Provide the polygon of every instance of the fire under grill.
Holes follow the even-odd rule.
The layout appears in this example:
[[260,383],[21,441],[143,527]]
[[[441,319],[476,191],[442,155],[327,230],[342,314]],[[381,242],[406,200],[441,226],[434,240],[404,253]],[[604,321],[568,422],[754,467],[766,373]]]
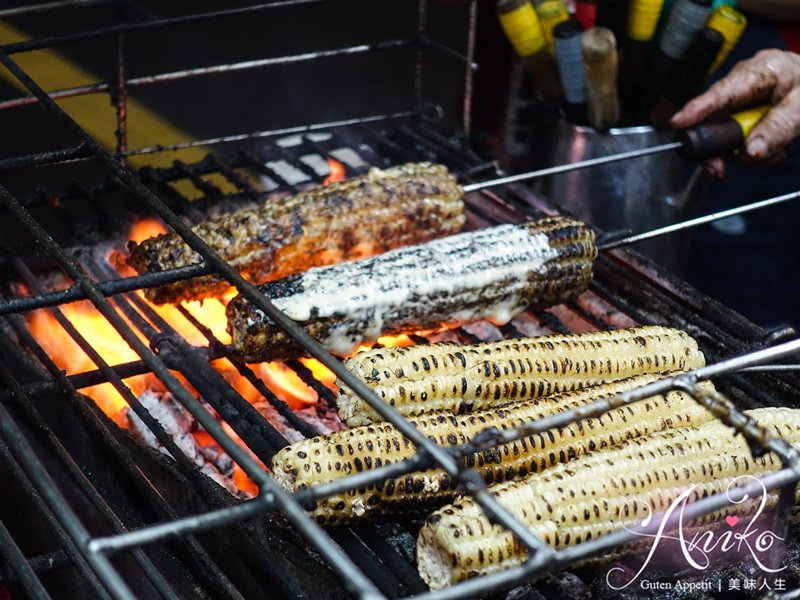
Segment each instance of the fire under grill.
[[[428,3],[413,4],[413,35],[405,39],[262,60],[271,67],[402,46],[410,48],[416,89],[409,109],[213,136],[165,147],[129,148],[125,131],[126,84],[149,85],[255,66],[246,61],[137,79],[126,76],[122,49],[115,83],[60,91],[62,97],[109,92],[116,102],[118,130],[117,152],[110,152],[66,114],[16,62],[13,55],[40,47],[60,47],[81,38],[111,39],[116,52],[123,37],[228,18],[349,3],[296,1],[160,19],[133,3],[65,2],[0,12],[2,18],[125,7],[137,13],[137,19],[71,35],[39,38],[2,47],[0,61],[33,96],[1,103],[0,119],[36,101],[46,119],[75,137],[75,146],[0,159],[0,172],[19,174],[92,163],[103,175],[52,189],[45,184],[21,193],[0,187],[4,207],[0,355],[0,599],[90,596],[103,598],[400,597],[597,598],[620,597],[604,583],[608,566],[579,566],[588,557],[613,553],[634,538],[625,530],[554,553],[497,503],[470,471],[459,469],[457,456],[609,410],[609,401],[530,423],[519,431],[489,432],[465,446],[444,449],[431,442],[387,406],[210,249],[186,225],[218,212],[257,204],[322,183],[340,167],[349,177],[403,162],[425,160],[444,164],[465,183],[499,175],[497,166],[472,153],[468,142],[472,62],[477,2],[457,7],[466,25],[466,49],[455,51],[439,45],[427,30]],[[774,596],[797,597],[800,584],[798,531],[786,523],[800,469],[797,453],[747,423],[740,410],[765,406],[799,406],[800,378],[784,360],[793,331],[764,331],[637,254],[625,249],[604,252],[596,259],[592,284],[578,299],[543,311],[526,311],[501,328],[487,323],[402,340],[420,345],[445,338],[467,343],[557,332],[579,332],[657,323],[681,328],[697,339],[710,365],[697,375],[712,379],[731,402],[698,393],[692,379],[671,380],[621,395],[626,403],[672,387],[688,389],[760,451],[778,452],[785,466],[762,480],[769,489],[782,489],[772,528],[787,535],[781,583]],[[515,533],[532,557],[525,565],[431,593],[416,572],[414,546],[420,519],[322,529],[302,508],[329,494],[434,466],[444,468],[495,520]],[[336,414],[331,372],[345,381],[419,447],[414,458],[290,495],[278,488],[265,469],[274,454],[288,443],[343,427]],[[288,331],[314,358],[247,365],[235,357],[219,319],[222,304],[213,300],[165,311],[144,301],[141,289],[216,272]],[[117,259],[131,229],[156,217],[183,236],[198,254],[198,264],[148,276],[120,272]],[[467,229],[519,222],[556,212],[549,203],[521,184],[467,194]],[[460,136],[443,132],[441,106],[423,101],[422,71],[431,52],[458,63],[465,94]],[[720,589],[693,591],[693,598],[729,597],[728,580],[750,580],[753,565],[747,559],[712,566],[714,574],[682,573],[688,581],[719,580]],[[208,145],[218,150],[198,160],[178,159],[166,166],[128,167],[134,157]],[[686,519],[732,502],[715,495],[689,505]],[[652,590],[625,590],[626,597],[652,597]],[[119,355],[106,351],[109,339],[126,351]],[[765,589],[743,589],[743,596],[765,595]],[[85,321],[100,322],[100,329],[82,329]]]

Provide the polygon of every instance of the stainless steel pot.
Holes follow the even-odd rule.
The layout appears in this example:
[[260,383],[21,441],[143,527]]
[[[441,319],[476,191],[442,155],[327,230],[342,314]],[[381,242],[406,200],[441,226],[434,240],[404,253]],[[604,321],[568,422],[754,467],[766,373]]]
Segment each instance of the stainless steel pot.
[[[578,170],[544,178],[538,182],[538,192],[566,211],[602,230],[630,229],[635,232],[653,229],[688,218],[697,212],[705,196],[708,180],[702,169],[682,159],[673,151]],[[541,156],[546,157],[546,166],[570,163],[613,154],[647,148],[672,141],[673,133],[668,130],[657,130],[648,126],[618,128],[602,133],[591,128],[567,123],[560,119],[554,119],[542,127],[543,136]],[[683,271],[688,251],[686,235],[672,234],[637,244],[634,248],[675,272]]]

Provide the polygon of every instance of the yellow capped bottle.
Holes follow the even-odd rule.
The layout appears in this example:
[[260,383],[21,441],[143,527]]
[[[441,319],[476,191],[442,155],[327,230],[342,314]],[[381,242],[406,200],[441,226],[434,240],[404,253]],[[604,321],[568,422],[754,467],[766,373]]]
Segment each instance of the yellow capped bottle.
[[499,0],[496,6],[497,15],[501,25],[516,53],[520,58],[530,78],[537,97],[545,103],[552,104],[560,102],[563,94],[554,60],[547,50],[545,34],[539,16],[529,0]]

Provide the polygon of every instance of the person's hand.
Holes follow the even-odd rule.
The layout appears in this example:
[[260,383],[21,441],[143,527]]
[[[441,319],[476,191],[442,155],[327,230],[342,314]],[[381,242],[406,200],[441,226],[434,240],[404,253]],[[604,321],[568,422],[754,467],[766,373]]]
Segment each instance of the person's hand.
[[[686,128],[701,122],[710,117],[726,114],[761,103],[768,102],[773,106],[761,119],[748,136],[745,143],[747,157],[754,161],[781,157],[787,144],[800,134],[800,55],[790,52],[772,49],[759,51],[753,58],[738,63],[727,76],[713,84],[707,91],[687,103],[671,120],[671,126],[678,128]],[[719,177],[724,176],[724,161],[720,158],[706,162],[706,166],[711,173]]]

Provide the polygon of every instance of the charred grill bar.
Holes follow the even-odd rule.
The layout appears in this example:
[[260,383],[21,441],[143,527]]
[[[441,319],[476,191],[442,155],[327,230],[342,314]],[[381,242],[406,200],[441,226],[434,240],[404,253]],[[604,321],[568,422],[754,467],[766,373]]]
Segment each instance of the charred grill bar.
[[[170,224],[204,260],[199,264],[162,273],[120,279],[90,252],[71,255],[30,214],[47,196],[34,196],[23,203],[2,188],[0,200],[73,283],[67,290],[55,293],[21,257],[9,258],[10,271],[32,291],[28,297],[0,297],[0,314],[4,315],[0,352],[16,361],[0,367],[5,389],[0,391],[0,476],[12,479],[50,530],[57,546],[31,551],[11,522],[0,522],[0,592],[8,584],[34,598],[55,595],[52,574],[98,597],[248,597],[271,585],[288,597],[338,596],[345,591],[360,597],[417,595],[436,599],[486,593],[541,573],[550,573],[629,541],[632,534],[623,531],[563,552],[554,552],[499,506],[474,473],[459,471],[456,456],[609,410],[611,403],[603,402],[497,436],[491,432],[467,446],[445,450],[428,441],[356,379],[191,232],[170,206],[191,210],[227,199],[202,175],[221,174],[236,185],[238,195],[259,203],[269,195],[237,175],[249,166],[285,190],[298,191],[298,187],[269,165],[269,160],[285,160],[317,182],[319,175],[298,158],[309,147],[326,157],[339,145],[357,150],[369,167],[423,159],[443,162],[465,179],[485,176],[486,167],[464,147],[443,137],[421,119],[417,108],[397,114],[211,138],[166,147],[170,149],[295,133],[303,133],[301,150],[292,151],[276,145],[259,157],[247,152],[134,173],[116,159],[163,148],[128,149],[122,126],[116,158],[71,120],[6,54],[99,36],[114,35],[284,7],[302,2],[283,2],[184,18],[161,20],[6,46],[0,59],[62,126],[80,141],[74,149],[3,164],[13,169],[91,155],[130,193],[136,211],[144,204]],[[125,292],[210,273],[224,277],[414,442],[420,450],[414,458],[290,496],[279,489],[262,468],[292,432],[308,437],[321,429],[279,400],[251,368],[235,358],[209,327],[184,308],[180,311],[208,341],[208,347],[194,347],[144,302]],[[435,465],[443,468],[482,504],[487,513],[513,531],[531,552],[531,560],[521,567],[427,594],[409,557],[407,525],[394,524],[322,530],[300,508],[323,496]],[[770,341],[760,330],[627,251],[599,257],[590,291],[565,306],[526,315],[499,330],[503,336],[524,336],[524,329],[568,331],[581,327],[660,322],[682,327],[700,339],[710,362],[761,347]],[[202,474],[126,384],[125,378],[151,372],[260,488],[255,499],[238,500]],[[139,361],[110,365],[61,312],[60,304],[86,297],[139,355]],[[501,193],[487,191],[467,197],[470,228],[525,220],[528,216],[553,213],[549,206],[522,187],[510,187]],[[149,458],[79,390],[98,382],[110,382],[173,458]],[[22,316],[33,308],[46,308],[97,366],[97,370],[67,376],[29,332]],[[783,519],[800,473],[796,452],[765,436],[737,410],[715,397],[697,397],[750,440],[756,449],[777,451],[785,468],[764,478],[769,489],[782,488]],[[800,382],[790,372],[768,375],[739,375],[725,379],[725,390],[743,406],[798,404]],[[286,424],[284,430],[267,421],[209,365],[224,356],[252,383]],[[797,350],[794,342],[746,360],[714,366],[697,375],[717,378],[749,365],[779,359]],[[89,190],[77,185],[63,195],[63,204],[78,196],[95,204],[121,187],[112,180]],[[320,410],[334,403],[330,391],[296,360],[287,364],[320,395]],[[97,475],[103,461],[76,451],[74,427],[96,454],[104,454],[120,473]],[[195,205],[185,201],[171,184],[183,178],[192,181],[206,196]],[[731,502],[717,495],[692,505],[688,514],[698,515]],[[470,27],[467,53],[447,52],[465,61],[465,89],[469,92],[474,28]],[[118,90],[127,84],[121,60],[119,80],[106,88],[62,91],[71,94]],[[618,404],[635,401],[654,389],[642,389],[615,399]],[[659,384],[694,390],[694,380],[681,378]],[[332,142],[314,141],[311,132],[332,129]],[[193,387],[221,418],[218,422],[195,397]],[[425,1],[419,3],[418,29],[425,30]],[[478,340],[468,327],[455,333],[463,341]],[[210,67],[179,74],[187,77],[215,71]],[[20,344],[37,359],[17,357]],[[467,19],[474,27],[476,4],[472,2]],[[227,431],[228,427],[248,446],[244,450]],[[9,110],[32,100],[19,100],[4,107]],[[174,72],[146,83],[172,80]],[[464,115],[471,113],[466,93]]]

